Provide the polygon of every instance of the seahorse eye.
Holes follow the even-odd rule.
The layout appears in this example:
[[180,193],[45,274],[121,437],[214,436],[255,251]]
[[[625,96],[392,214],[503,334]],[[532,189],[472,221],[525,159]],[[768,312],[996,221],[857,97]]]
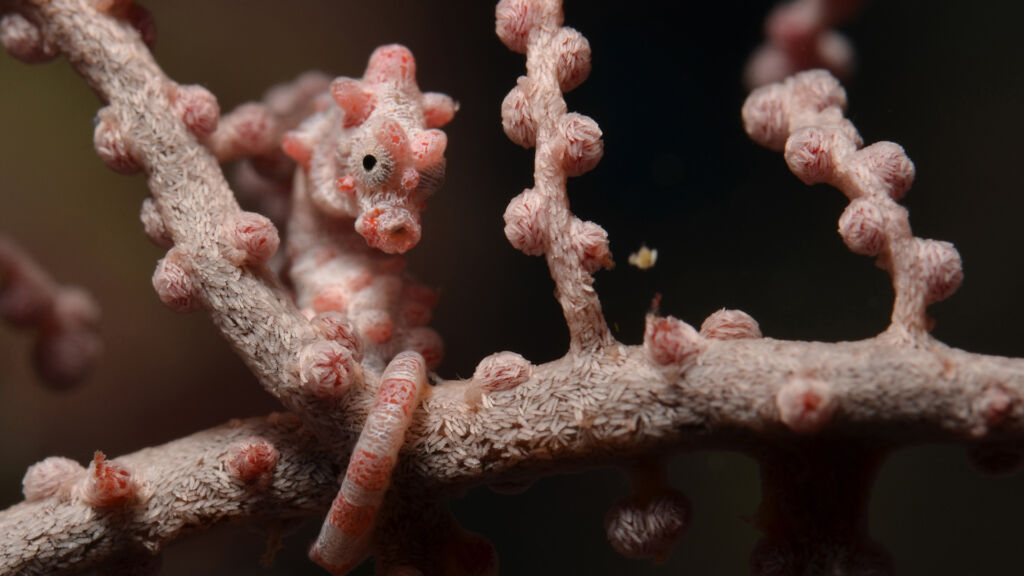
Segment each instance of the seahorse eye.
[[364,156],[362,160],[362,165],[365,171],[369,172],[373,170],[377,163],[377,159],[372,155],[368,155]]

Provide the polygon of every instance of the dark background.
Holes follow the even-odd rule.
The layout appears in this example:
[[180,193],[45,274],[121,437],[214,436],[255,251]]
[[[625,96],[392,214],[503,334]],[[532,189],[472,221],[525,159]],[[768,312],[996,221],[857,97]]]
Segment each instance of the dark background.
[[[847,200],[828,186],[804,187],[789,173],[781,157],[747,141],[739,119],[742,64],[761,37],[761,22],[771,3],[735,0],[678,5],[640,0],[614,3],[567,1],[566,22],[590,38],[595,68],[588,81],[568,96],[570,109],[593,116],[605,130],[606,156],[594,172],[569,182],[574,211],[606,226],[618,266],[597,276],[607,318],[624,342],[639,342],[644,314],[655,292],[663,294],[662,310],[696,324],[721,306],[741,308],[755,317],[768,337],[835,341],[870,337],[886,326],[892,298],[887,276],[866,259],[847,252],[834,228]],[[115,455],[166,441],[235,417],[263,414],[276,407],[200,314],[176,315],[159,305],[148,280],[160,252],[145,240],[136,214],[146,191],[142,177],[116,177],[97,160],[90,143],[96,100],[63,62],[29,68],[3,55],[0,66],[0,229],[20,240],[63,281],[87,285],[103,304],[107,357],[93,379],[77,390],[58,394],[35,384],[27,363],[28,337],[0,328],[0,506],[17,502],[24,468],[48,455],[59,454],[85,461],[96,448]],[[413,270],[444,293],[434,324],[445,337],[449,354],[440,372],[446,377],[469,376],[479,358],[500,349],[516,350],[536,362],[557,358],[566,350],[567,336],[543,261],[513,251],[502,234],[503,205],[531,181],[532,154],[509,143],[500,129],[500,101],[524,69],[523,57],[506,50],[493,34],[493,3],[482,1],[301,2],[147,1],[161,29],[155,55],[173,79],[210,87],[225,110],[310,67],[358,77],[372,48],[386,42],[405,42],[417,56],[421,88],[451,93],[463,106],[449,128],[449,181],[425,214],[424,239],[411,257]],[[848,87],[852,117],[868,142],[887,139],[903,144],[919,170],[907,201],[916,235],[953,241],[965,261],[966,281],[957,296],[933,308],[939,339],[971,351],[1024,356],[1020,263],[1022,196],[1020,181],[1024,47],[1016,38],[1024,7],[1012,1],[946,2],[872,1],[846,29],[859,53],[859,71]],[[504,497],[477,488],[453,504],[461,522],[496,542],[504,574],[742,574],[757,534],[745,520],[759,502],[756,464],[743,456],[689,452],[672,460],[673,483],[693,500],[695,522],[666,566],[622,559],[606,543],[601,519],[612,502],[629,491],[625,479],[613,469],[543,480],[522,496]],[[895,453],[881,472],[871,507],[871,533],[892,551],[900,574],[1002,574],[1019,571],[1024,477],[985,478],[970,468],[960,448],[924,446]],[[310,520],[301,533],[289,538],[271,571],[258,567],[263,536],[246,528],[224,527],[173,545],[166,551],[163,574],[319,574],[304,553],[321,519]],[[658,266],[644,273],[624,264],[627,255],[645,242],[659,249]]]

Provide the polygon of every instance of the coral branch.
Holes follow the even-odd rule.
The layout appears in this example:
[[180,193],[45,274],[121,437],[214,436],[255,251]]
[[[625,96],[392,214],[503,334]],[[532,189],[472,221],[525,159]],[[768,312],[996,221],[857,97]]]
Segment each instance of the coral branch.
[[10,240],[0,235],[0,318],[21,328],[32,328],[36,333],[34,363],[39,376],[48,384],[58,387],[70,386],[84,379],[92,371],[102,352],[102,345],[96,327],[99,317],[99,308],[91,296],[79,287],[57,285],[40,266]]
[[842,115],[847,101],[844,89],[827,71],[815,70],[798,74],[782,83],[765,86],[752,92],[743,109],[745,128],[754,140],[772,149],[784,149],[787,165],[806,184],[825,182],[838,187],[851,201],[839,221],[839,232],[852,252],[877,257],[879,266],[891,274],[896,295],[889,334],[898,339],[925,339],[930,328],[925,309],[928,305],[946,299],[956,291],[963,279],[959,254],[951,243],[917,238],[911,234],[908,211],[896,203],[908,192],[916,170],[901,146],[891,142],[880,142],[861,148],[862,140],[855,127]]
[[[0,549],[0,574],[49,574],[76,573],[131,557],[156,555],[168,543],[184,534],[220,523],[242,521],[252,517],[299,517],[321,513],[329,504],[336,489],[336,468],[330,455],[322,451],[316,438],[292,415],[283,414],[261,419],[239,421],[116,459],[117,468],[131,471],[131,481],[137,490],[129,502],[111,500],[114,478],[105,472],[103,497],[97,500],[92,476],[72,466],[67,489],[17,505],[0,513],[0,528],[4,535],[4,545]],[[254,436],[272,443],[277,453],[276,465],[262,483],[256,484],[238,476],[235,449]],[[29,489],[29,476],[39,478],[37,466],[26,477],[26,493]],[[100,473],[100,465],[114,467],[97,456],[96,475]]]
[[563,16],[559,0],[502,0],[496,8],[497,34],[510,49],[527,55],[527,76],[521,76],[502,104],[502,122],[508,137],[522,147],[536,147],[534,186],[513,199],[505,212],[506,234],[513,246],[530,255],[545,255],[569,329],[571,351],[589,350],[609,345],[614,341],[604,319],[599,299],[593,289],[593,272],[613,266],[606,232],[595,223],[578,220],[569,209],[566,181],[569,176],[578,176],[593,169],[603,154],[602,133],[594,119],[568,111],[562,95],[582,83],[590,72],[590,49],[587,40],[576,30],[562,26]]
[[765,26],[766,42],[758,48],[750,58],[744,72],[744,82],[749,89],[780,81],[800,71],[815,68],[824,68],[843,80],[853,72],[855,57],[854,50],[846,36],[830,28],[836,24],[848,19],[858,10],[862,0],[788,0],[773,9],[766,19]]

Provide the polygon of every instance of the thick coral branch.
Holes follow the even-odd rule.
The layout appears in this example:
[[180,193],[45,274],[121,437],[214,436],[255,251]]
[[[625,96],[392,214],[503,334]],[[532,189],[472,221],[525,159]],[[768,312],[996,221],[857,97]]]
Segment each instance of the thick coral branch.
[[[0,549],[0,574],[49,574],[76,573],[126,556],[153,555],[179,536],[220,523],[257,518],[290,518],[318,514],[327,508],[336,489],[337,470],[331,455],[323,452],[316,438],[293,415],[283,414],[260,419],[238,421],[111,461],[125,480],[123,486],[131,488],[123,502],[112,501],[110,478],[101,476],[99,467],[89,473],[74,464],[63,467],[69,474],[50,473],[62,459],[48,459],[31,468],[25,479],[26,496],[32,499],[0,512],[0,530],[4,535],[4,545]],[[39,490],[49,484],[51,490]]]
[[[421,494],[441,495],[470,485],[521,481],[557,472],[618,463],[652,451],[674,448],[724,448],[757,452],[759,446],[798,446],[812,435],[822,442],[850,440],[883,448],[921,441],[949,440],[1007,445],[1024,439],[1024,360],[978,355],[942,346],[894,346],[880,339],[830,344],[758,339],[706,341],[699,361],[683,375],[656,365],[642,347],[611,347],[582,361],[572,357],[534,367],[531,379],[512,389],[485,392],[476,404],[466,402],[466,390],[477,382],[450,382],[428,389],[401,451],[393,482],[409,499]],[[106,522],[82,503],[57,497],[21,504],[0,513],[0,529],[10,536],[5,541],[37,544],[8,545],[0,555],[7,562],[0,574],[56,566],[86,555],[96,561],[120,554],[124,546],[140,545],[151,551],[183,532],[223,520],[324,513],[339,487],[332,454],[321,452],[291,417],[226,426],[113,461],[139,475],[141,502],[126,522]],[[228,477],[239,457],[230,454],[229,446],[254,437],[264,437],[280,455],[269,482],[251,484]],[[42,550],[61,550],[63,560],[52,566],[42,555]],[[257,445],[255,455],[268,452]]]

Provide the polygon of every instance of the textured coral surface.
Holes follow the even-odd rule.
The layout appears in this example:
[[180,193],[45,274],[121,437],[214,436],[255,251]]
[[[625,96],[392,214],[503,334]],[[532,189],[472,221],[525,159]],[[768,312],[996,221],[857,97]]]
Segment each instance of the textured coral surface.
[[[574,209],[608,228],[619,267],[597,280],[609,322],[622,341],[640,342],[643,316],[655,292],[663,293],[662,309],[694,324],[724,305],[753,313],[767,336],[827,340],[864,338],[885,328],[889,311],[889,280],[866,259],[849,253],[834,228],[846,202],[828,187],[806,188],[790,175],[778,155],[758,149],[743,136],[738,113],[745,94],[737,81],[742,62],[759,39],[761,14],[738,17],[739,5],[695,9],[678,20],[641,15],[663,8],[652,3],[602,9],[568,4],[568,23],[585,32],[595,50],[595,68],[589,81],[570,95],[570,106],[599,120],[607,142],[606,156],[593,174],[574,183]],[[98,447],[112,456],[173,439],[237,416],[264,414],[274,408],[202,318],[171,315],[158,305],[147,279],[160,252],[147,245],[136,218],[144,182],[107,174],[88,142],[95,101],[63,64],[29,69],[3,56],[5,126],[19,138],[4,138],[0,225],[33,249],[61,281],[84,283],[102,299],[108,355],[94,381],[67,396],[32,387],[21,337],[4,332],[0,364],[4,394],[5,505],[20,500],[18,484],[26,466],[54,453],[87,462]],[[499,103],[523,65],[492,36],[493,8],[486,3],[412,10],[385,3],[282,13],[276,4],[257,5],[241,27],[234,7],[150,3],[161,28],[157,58],[177,81],[203,83],[217,94],[225,110],[310,67],[356,76],[374,46],[398,40],[412,47],[428,85],[455,95],[464,105],[449,132],[449,181],[425,217],[423,242],[409,261],[422,279],[445,290],[433,324],[445,335],[449,354],[442,375],[470,377],[478,360],[497,350],[516,350],[537,363],[562,354],[567,337],[542,264],[507,247],[499,220],[506,202],[528,184],[529,156],[507,141],[498,127]],[[1015,162],[1020,116],[1002,114],[1022,91],[1014,73],[1020,60],[1004,6],[963,14],[933,3],[894,2],[867,7],[850,36],[881,40],[859,43],[860,73],[848,90],[859,128],[869,141],[892,139],[907,147],[920,176],[908,198],[916,233],[955,242],[964,257],[968,280],[953,298],[933,310],[938,338],[972,351],[1020,356],[1019,267],[1007,257],[1018,244]],[[607,504],[629,491],[613,470],[545,480],[511,500],[477,489],[454,505],[462,523],[494,540],[507,574],[577,569],[611,573],[740,571],[756,536],[738,517],[751,514],[757,504],[756,469],[748,460],[720,453],[687,454],[673,463],[673,481],[695,503],[694,528],[664,569],[619,558],[605,542],[601,523]],[[995,573],[1008,564],[1015,533],[1001,528],[1021,512],[1020,477],[997,481],[975,475],[957,449],[920,449],[897,455],[884,469],[872,509],[872,532],[891,549],[903,574],[967,571]],[[263,548],[262,538],[236,530],[170,548],[164,573],[251,573]],[[309,533],[289,541],[274,570],[314,569],[303,556]],[[624,258],[643,242],[659,248],[659,264],[646,274],[624,265]],[[243,548],[238,562],[221,551],[225,542]],[[965,519],[987,517],[981,530]]]

